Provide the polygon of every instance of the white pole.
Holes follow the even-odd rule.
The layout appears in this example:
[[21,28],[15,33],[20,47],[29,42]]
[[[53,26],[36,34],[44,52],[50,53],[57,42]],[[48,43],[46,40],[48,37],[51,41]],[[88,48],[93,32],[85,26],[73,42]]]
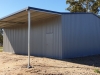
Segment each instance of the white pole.
[[30,14],[30,10],[28,10],[28,68],[31,68],[30,61],[30,29],[31,21]]

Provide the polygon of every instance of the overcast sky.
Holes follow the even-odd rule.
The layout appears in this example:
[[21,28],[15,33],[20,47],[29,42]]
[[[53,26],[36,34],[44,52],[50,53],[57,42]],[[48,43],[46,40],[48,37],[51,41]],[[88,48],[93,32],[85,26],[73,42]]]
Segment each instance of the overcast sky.
[[15,12],[24,8],[28,7],[29,6],[39,8],[50,10],[61,12],[69,12],[64,9],[69,5],[66,5],[66,0],[0,0],[0,18],[1,18]]

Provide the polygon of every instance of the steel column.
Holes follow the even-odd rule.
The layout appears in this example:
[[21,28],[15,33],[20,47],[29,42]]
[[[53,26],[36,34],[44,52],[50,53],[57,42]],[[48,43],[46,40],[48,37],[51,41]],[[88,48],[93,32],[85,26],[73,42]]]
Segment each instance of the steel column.
[[31,23],[30,10],[28,10],[28,68],[31,68],[30,61],[30,31]]

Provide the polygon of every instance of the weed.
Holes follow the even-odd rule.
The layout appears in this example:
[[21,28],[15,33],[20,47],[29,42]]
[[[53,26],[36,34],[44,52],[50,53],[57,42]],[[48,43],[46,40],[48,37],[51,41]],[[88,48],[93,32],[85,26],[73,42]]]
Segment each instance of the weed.
[[100,74],[100,70],[98,69],[96,69],[93,71]]

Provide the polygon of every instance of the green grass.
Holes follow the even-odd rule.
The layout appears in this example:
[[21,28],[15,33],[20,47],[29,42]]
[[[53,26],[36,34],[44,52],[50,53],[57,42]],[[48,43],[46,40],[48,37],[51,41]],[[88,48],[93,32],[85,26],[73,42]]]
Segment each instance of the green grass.
[[94,71],[95,73],[99,73],[100,75],[100,70],[96,69]]
[[0,47],[0,52],[2,52],[3,51],[3,47]]

